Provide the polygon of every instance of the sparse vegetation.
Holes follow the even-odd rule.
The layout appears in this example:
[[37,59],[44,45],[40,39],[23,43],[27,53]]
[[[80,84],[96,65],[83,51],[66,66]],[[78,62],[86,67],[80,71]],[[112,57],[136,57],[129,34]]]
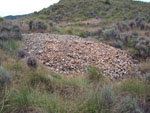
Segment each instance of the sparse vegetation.
[[136,99],[135,98],[127,97],[129,96],[126,97],[122,100],[121,105],[119,112],[124,113],[143,113],[143,112],[140,108]]
[[31,68],[37,68],[38,64],[36,58],[32,57],[29,57],[27,60],[27,65]]
[[[17,19],[9,22],[3,18],[0,18],[0,113],[75,113],[150,113],[150,107],[149,100],[150,94],[150,63],[149,59],[150,53],[150,43],[149,39],[150,21],[150,3],[133,2],[132,0],[65,0],[60,0],[60,2],[50,7],[34,13],[23,18]],[[85,73],[65,74],[53,72],[42,64],[34,57],[29,57],[21,42],[22,38],[21,34],[25,32],[29,33],[34,32],[45,32],[57,34],[63,34],[76,35],[87,39],[84,40],[93,40],[97,42],[102,41],[114,47],[132,52],[133,58],[139,58],[136,60],[140,73],[133,70],[134,76],[124,74],[125,78],[119,79],[112,79],[103,73],[107,70],[103,70],[99,67],[91,65],[85,71]],[[118,61],[118,60],[117,52],[115,61],[124,63],[124,60]],[[18,24],[18,23],[23,20],[23,24]],[[123,71],[121,70],[117,69],[114,71]],[[52,51],[50,47],[48,51]],[[74,56],[78,57],[74,52]],[[17,22],[17,25],[12,24]],[[92,60],[95,61],[95,56]],[[108,61],[106,59],[103,63]],[[62,60],[61,58],[56,60]],[[79,59],[83,59],[79,57]]]
[[[82,77],[66,77],[60,74],[54,73],[50,73],[46,68],[46,70],[39,66],[37,70],[31,70],[25,67],[23,63],[19,61],[18,64],[10,60],[10,64],[5,65],[2,63],[3,65],[8,67],[9,70],[14,73],[13,79],[13,85],[10,89],[8,88],[4,95],[0,97],[3,103],[3,107],[1,107],[1,112],[6,113],[12,111],[16,112],[25,111],[33,111],[50,112],[63,113],[70,112],[77,113],[82,112],[93,113],[97,112],[104,113],[102,112],[111,113],[109,112],[115,113],[116,110],[128,111],[133,110],[142,110],[138,105],[138,99],[144,99],[144,96],[148,94],[149,85],[146,85],[145,81],[131,80],[123,81],[119,84],[104,80],[107,79],[103,76],[102,71],[95,67],[89,67],[87,72],[88,78]],[[137,97],[136,101],[132,101],[132,96],[126,102],[131,101],[130,103],[126,103],[123,98],[122,101],[118,101],[118,99],[125,91],[127,95],[135,95]],[[7,97],[4,100],[3,97]],[[20,66],[23,68],[21,70]],[[16,78],[14,77],[20,75]],[[90,84],[89,82],[90,79]],[[116,108],[117,105],[117,109]]]
[[98,81],[100,80],[103,81],[104,77],[102,70],[97,68],[98,67],[93,66],[89,66],[87,69],[88,78],[91,80]]
[[0,17],[0,22],[5,20],[4,19],[4,18]]
[[17,51],[20,46],[19,42],[14,40],[7,40],[5,41],[0,41],[0,48],[4,50],[9,54],[12,55],[16,55]]
[[[12,78],[12,74],[6,70],[6,69],[1,66],[0,69],[0,85],[2,86],[6,84],[11,82]],[[1,87],[0,86],[0,88],[1,88]]]

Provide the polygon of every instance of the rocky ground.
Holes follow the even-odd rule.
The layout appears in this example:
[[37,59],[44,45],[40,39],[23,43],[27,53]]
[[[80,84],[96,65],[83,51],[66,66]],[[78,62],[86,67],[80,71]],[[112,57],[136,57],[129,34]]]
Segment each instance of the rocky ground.
[[75,72],[79,73],[84,71],[88,65],[95,65],[103,69],[106,75],[110,75],[112,79],[113,78],[117,78],[127,74],[128,72],[134,64],[133,65],[132,59],[128,54],[127,52],[110,46],[102,43],[98,43],[86,40],[77,36],[67,35],[59,35],[49,34],[43,33],[45,34],[39,33],[35,33],[31,34],[24,34],[23,37],[23,41],[25,45],[26,48],[25,48],[28,53],[33,56],[34,55],[41,62],[47,66],[49,66],[51,70],[57,71],[63,73],[70,73]]

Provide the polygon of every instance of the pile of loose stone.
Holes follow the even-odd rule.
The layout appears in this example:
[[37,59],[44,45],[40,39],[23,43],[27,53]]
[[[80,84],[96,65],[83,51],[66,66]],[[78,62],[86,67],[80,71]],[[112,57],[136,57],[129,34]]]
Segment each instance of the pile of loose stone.
[[126,75],[131,68],[134,65],[131,58],[128,54],[127,52],[121,50],[102,43],[98,43],[86,40],[77,36],[68,35],[64,35],[44,34],[36,33],[34,34],[26,34],[22,36],[24,36],[23,41],[26,46],[26,49],[29,54],[32,55],[36,56],[41,62],[47,66],[49,66],[52,70],[64,73],[80,72],[84,72],[87,66],[91,65],[95,65],[103,69],[105,74],[111,76],[111,78],[116,78],[121,77],[124,75]]

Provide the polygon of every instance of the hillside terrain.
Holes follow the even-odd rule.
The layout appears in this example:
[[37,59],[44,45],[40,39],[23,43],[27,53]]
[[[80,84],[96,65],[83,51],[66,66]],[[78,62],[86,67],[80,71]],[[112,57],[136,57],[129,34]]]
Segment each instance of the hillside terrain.
[[58,3],[53,5],[38,12],[14,19],[0,18],[0,113],[150,113],[150,3],[137,2],[130,0],[60,0]]
[[[112,22],[125,20],[134,19],[139,16],[141,17],[145,17],[147,19],[150,19],[146,16],[149,16],[150,12],[148,3],[136,2],[135,2],[131,0],[108,0],[111,1],[107,3],[105,0],[77,0],[79,1],[73,0],[60,0],[60,2],[41,11],[37,13],[33,14],[33,18],[34,17],[45,20],[51,20],[57,22],[66,21],[76,21],[85,20],[91,18],[98,18],[103,19],[108,22]],[[150,20],[146,20],[148,21]]]
[[5,16],[5,19],[12,20],[20,18],[22,18],[29,15],[30,14],[25,14],[27,15],[14,15],[16,16],[8,15],[10,16]]

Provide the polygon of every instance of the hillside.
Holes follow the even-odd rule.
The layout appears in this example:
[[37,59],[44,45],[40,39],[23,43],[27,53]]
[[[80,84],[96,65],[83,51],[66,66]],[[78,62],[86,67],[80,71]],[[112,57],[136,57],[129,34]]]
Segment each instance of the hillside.
[[125,20],[134,19],[139,16],[147,19],[147,21],[149,21],[149,17],[147,17],[150,13],[149,6],[150,4],[147,3],[137,2],[130,0],[110,0],[110,3],[106,3],[105,0],[60,0],[60,2],[41,11],[33,14],[33,18],[34,17],[45,20],[51,20],[55,22],[66,21],[76,21],[85,20],[91,18],[98,18],[103,19],[108,22],[111,22]]
[[13,15],[5,16],[5,19],[12,20],[25,17],[29,15],[30,14],[25,14],[27,15],[17,15],[11,16]]
[[11,20],[0,18],[0,113],[150,113],[150,8],[150,3],[134,2],[130,0],[60,0],[60,2],[33,14],[24,17]]

